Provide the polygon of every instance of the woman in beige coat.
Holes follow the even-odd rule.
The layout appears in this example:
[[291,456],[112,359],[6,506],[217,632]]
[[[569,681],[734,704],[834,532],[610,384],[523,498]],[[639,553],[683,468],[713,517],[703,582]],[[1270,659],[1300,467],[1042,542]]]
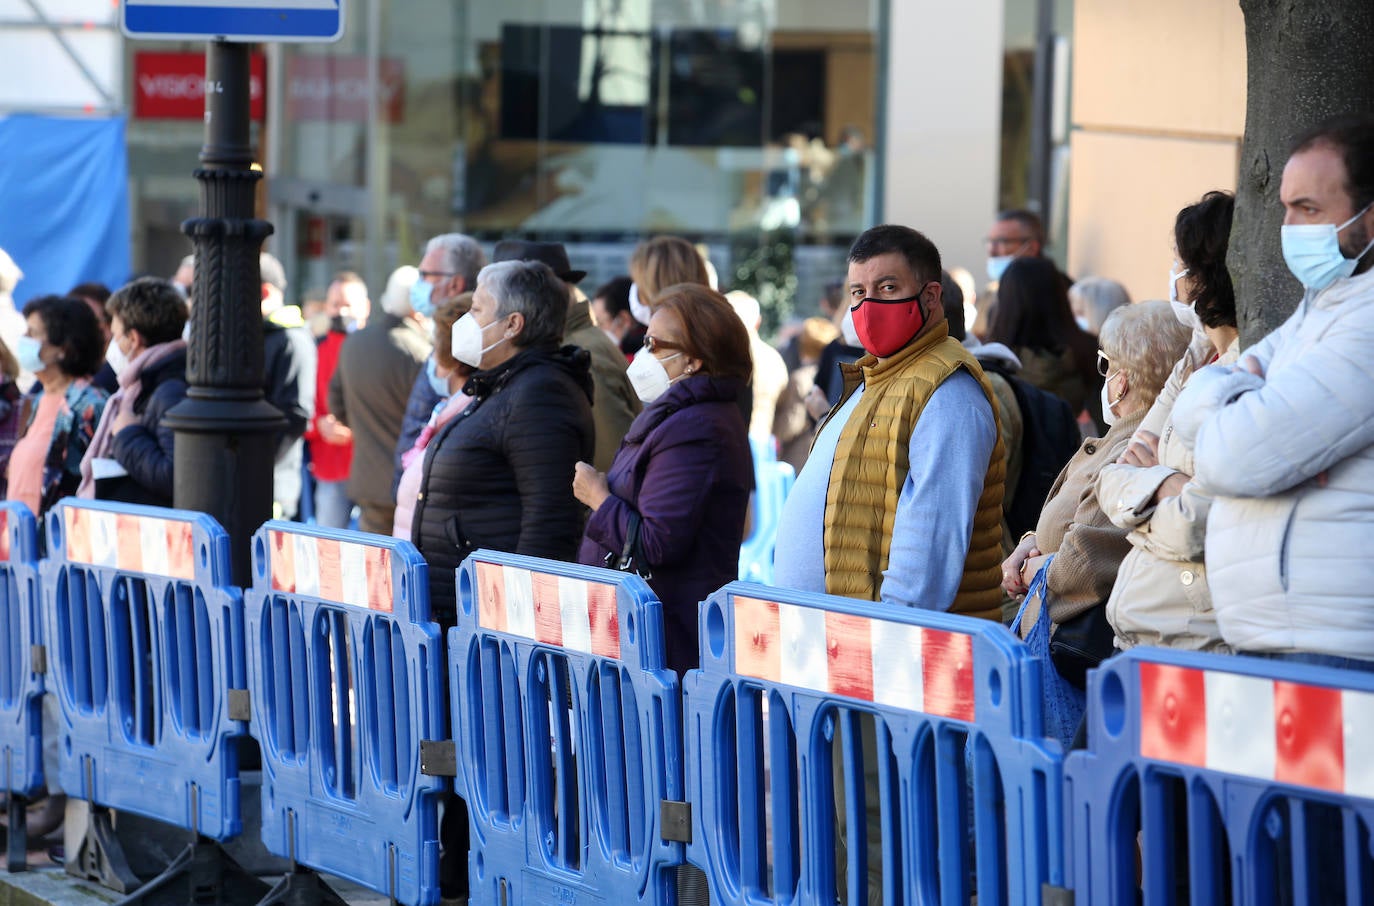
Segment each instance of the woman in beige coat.
[[1120,650],[1143,644],[1222,652],[1230,650],[1221,639],[1208,590],[1204,562],[1204,538],[1212,497],[1193,478],[1193,448],[1174,432],[1172,414],[1175,400],[1195,370],[1209,364],[1233,364],[1239,352],[1234,293],[1225,261],[1234,205],[1232,195],[1213,191],[1177,214],[1174,236],[1178,260],[1170,294],[1180,321],[1193,328],[1193,340],[1118,463],[1102,468],[1096,492],[1111,523],[1127,531],[1132,548],[1122,564],[1106,610]]
[[[1103,413],[1112,426],[1103,438],[1087,438],[1056,480],[1033,532],[1028,532],[1002,566],[1004,591],[1021,597],[1048,555],[1055,554],[1045,576],[1050,620],[1056,627],[1105,604],[1115,583],[1118,567],[1130,549],[1126,529],[1113,524],[1104,513],[1096,492],[1099,471],[1125,453],[1129,441],[1160,392],[1174,363],[1186,350],[1189,334],[1165,302],[1148,302],[1113,310],[1103,325],[1098,356],[1099,370],[1104,376]],[[1026,614],[1021,626],[1027,630],[1034,624],[1038,611]]]

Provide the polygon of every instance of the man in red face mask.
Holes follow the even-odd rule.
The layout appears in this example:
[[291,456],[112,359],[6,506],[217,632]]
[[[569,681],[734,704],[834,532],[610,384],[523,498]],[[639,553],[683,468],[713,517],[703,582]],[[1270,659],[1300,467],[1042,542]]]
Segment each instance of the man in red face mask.
[[939,251],[923,234],[904,226],[883,225],[864,232],[850,249],[846,290],[856,332],[868,354],[851,366],[843,366],[845,393],[820,426],[813,449],[787,501],[777,540],[775,579],[778,585],[888,603],[1000,619],[1001,510],[1005,475],[1004,453],[994,393],[976,360],[948,332],[941,300]]

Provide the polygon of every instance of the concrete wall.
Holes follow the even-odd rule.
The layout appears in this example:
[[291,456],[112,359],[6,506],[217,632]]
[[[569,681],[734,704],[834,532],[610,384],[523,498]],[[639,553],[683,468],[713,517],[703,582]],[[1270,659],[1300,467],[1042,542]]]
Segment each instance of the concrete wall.
[[1172,223],[1178,210],[1211,189],[1234,190],[1244,124],[1246,63],[1243,18],[1236,0],[1077,0],[1075,7],[1068,267],[1073,276],[1102,275],[1122,281],[1135,299],[1166,298],[1172,253]]
[[1003,42],[1003,0],[893,0],[889,28],[891,50],[887,86],[887,130],[883,220],[910,225],[927,233],[940,249],[947,266],[962,266],[981,274],[985,255],[982,241],[996,206],[998,180]]

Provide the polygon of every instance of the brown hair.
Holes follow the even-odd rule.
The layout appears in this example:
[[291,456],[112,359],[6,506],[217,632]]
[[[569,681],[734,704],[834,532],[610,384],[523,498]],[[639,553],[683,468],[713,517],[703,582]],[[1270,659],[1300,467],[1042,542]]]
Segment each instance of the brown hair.
[[749,379],[753,369],[748,332],[734,310],[722,295],[706,286],[693,283],[683,283],[665,288],[659,294],[655,310],[671,312],[682,325],[681,344],[686,355],[703,361],[702,372],[715,376]]
[[825,347],[841,335],[839,330],[829,319],[818,317],[805,319],[798,337],[798,349],[800,357],[805,363],[818,361]]
[[471,367],[458,361],[453,357],[451,347],[451,333],[453,325],[470,310],[473,292],[464,292],[437,305],[433,316],[434,328],[434,354],[436,363],[464,377],[475,371]]
[[659,236],[640,242],[630,258],[630,274],[636,285],[640,301],[651,307],[658,306],[660,295],[669,287],[681,284],[698,284],[709,287],[709,277],[704,261],[694,246],[685,239],[675,236]]

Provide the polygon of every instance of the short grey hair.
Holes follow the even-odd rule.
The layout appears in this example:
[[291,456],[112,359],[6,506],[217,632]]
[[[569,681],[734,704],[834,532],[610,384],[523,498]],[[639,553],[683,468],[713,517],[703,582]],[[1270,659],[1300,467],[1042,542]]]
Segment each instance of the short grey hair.
[[1180,323],[1168,302],[1150,301],[1117,308],[1108,315],[1100,334],[1100,346],[1111,362],[1112,370],[1124,370],[1130,379],[1131,390],[1140,394],[1147,406],[1156,399],[1177,362],[1186,353],[1192,332]]
[[1071,305],[1077,304],[1083,311],[1088,324],[1087,328],[1090,332],[1099,333],[1107,317],[1114,309],[1132,303],[1129,294],[1125,287],[1117,281],[1102,277],[1088,277],[1079,280],[1069,288],[1068,294]]
[[464,277],[464,291],[471,291],[475,288],[480,272],[486,263],[486,257],[480,245],[472,237],[459,233],[448,233],[433,237],[426,245],[425,254],[438,250],[442,252],[445,271]]
[[537,261],[510,260],[490,264],[481,269],[477,281],[479,287],[491,295],[496,302],[498,318],[520,313],[524,316],[525,324],[522,334],[513,341],[517,346],[528,347],[561,343],[570,298],[567,285],[549,266]]

